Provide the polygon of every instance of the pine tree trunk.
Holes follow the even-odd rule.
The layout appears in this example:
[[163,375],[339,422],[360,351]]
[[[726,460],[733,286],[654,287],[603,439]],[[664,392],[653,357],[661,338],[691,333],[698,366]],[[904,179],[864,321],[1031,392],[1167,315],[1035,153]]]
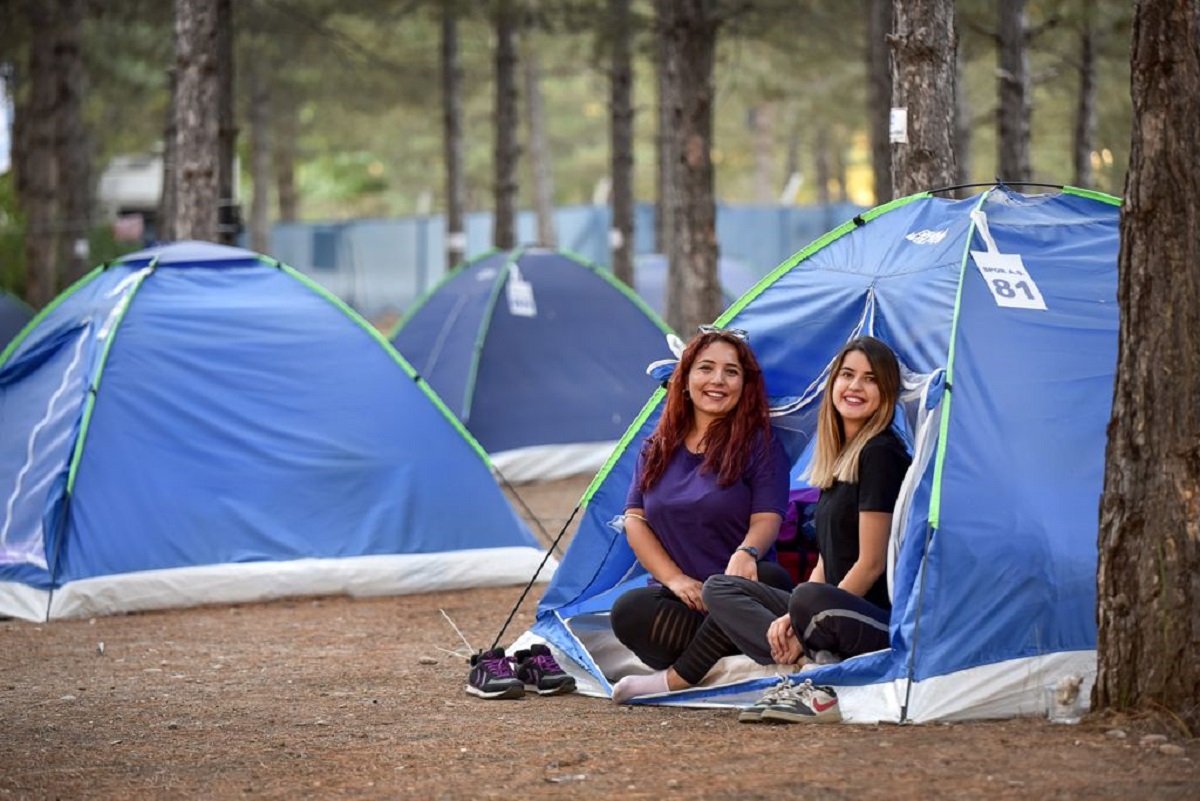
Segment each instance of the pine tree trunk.
[[829,205],[831,201],[829,187],[831,179],[829,145],[829,127],[824,124],[819,124],[816,133],[814,158],[815,186],[817,204],[823,207]]
[[612,34],[610,88],[610,156],[612,179],[611,207],[612,215],[611,243],[612,247],[612,270],[615,277],[629,286],[634,285],[634,160],[633,64],[630,43],[633,33],[630,21],[629,0],[609,0],[609,22]]
[[494,224],[493,241],[496,248],[507,250],[514,248],[516,243],[517,170],[520,153],[517,137],[519,122],[516,76],[517,63],[516,42],[516,26],[510,1],[500,0],[496,15],[495,80],[496,84],[494,169],[495,173]]
[[1200,0],[1170,3],[1137,0],[1132,37],[1132,92],[1134,129],[1121,225],[1118,300],[1121,311],[1118,363],[1100,519],[1098,592],[1099,666],[1092,704],[1101,709],[1166,709],[1194,732],[1200,730],[1200,505],[1200,249],[1200,59]]
[[554,190],[551,155],[545,129],[545,116],[540,83],[540,69],[536,43],[530,36],[525,41],[524,60],[525,94],[528,126],[529,162],[532,177],[539,245],[552,248],[557,247],[557,240],[554,222]]
[[656,134],[657,156],[655,227],[655,250],[671,259],[670,249],[673,245],[672,232],[674,228],[673,216],[676,205],[675,197],[680,190],[677,184],[678,176],[675,165],[679,157],[674,150],[678,141],[672,134],[677,98],[673,97],[679,78],[679,55],[674,40],[664,32],[665,21],[671,6],[671,0],[655,0],[656,16],[656,55],[658,106],[658,125]]
[[1083,188],[1093,187],[1093,175],[1091,157],[1095,137],[1097,89],[1096,74],[1096,53],[1097,35],[1095,23],[1095,0],[1083,0],[1079,63],[1080,85],[1076,109],[1073,145],[1074,185]]
[[38,0],[26,0],[23,6],[32,34],[29,52],[29,101],[24,107],[27,115],[21,124],[25,150],[21,172],[22,202],[26,220],[25,253],[26,262],[25,299],[34,309],[41,309],[55,296],[57,273],[57,201],[56,124],[58,94],[55,76],[55,3]]
[[216,29],[216,60],[218,79],[218,226],[217,235],[220,242],[229,245],[236,244],[240,230],[240,213],[237,206],[235,175],[237,129],[234,110],[235,96],[234,91],[233,21],[232,0],[217,0]]
[[971,162],[972,158],[973,128],[973,113],[965,81],[968,57],[961,37],[956,37],[959,44],[956,50],[956,71],[961,80],[957,81],[955,96],[955,138],[956,184],[965,187],[959,192],[959,196],[964,198],[970,195],[973,190],[964,186],[972,182]]
[[998,9],[999,86],[998,131],[998,175],[1001,180],[1015,183],[1028,182],[1031,178],[1030,137],[1031,95],[1027,47],[1028,31],[1025,0],[999,0]]
[[57,142],[57,160],[59,167],[58,191],[61,221],[59,243],[60,286],[65,287],[80,279],[90,266],[90,253],[88,245],[92,216],[91,148],[83,117],[83,102],[86,89],[84,62],[81,43],[84,8],[84,0],[58,0],[58,32],[55,55],[60,115]]
[[176,114],[176,193],[174,229],[175,239],[217,242],[218,200],[218,160],[219,96],[217,58],[217,0],[176,0],[177,107]]
[[286,98],[276,106],[273,118],[275,125],[274,170],[278,203],[278,219],[282,222],[293,222],[299,218],[300,208],[300,200],[295,178],[295,167],[298,149],[299,122],[295,103],[289,102]]
[[750,109],[753,137],[754,159],[755,168],[754,175],[754,199],[762,203],[770,203],[775,200],[777,189],[777,176],[774,155],[776,109],[774,103],[762,102]]
[[250,86],[249,124],[250,128],[251,166],[253,189],[249,218],[250,226],[250,247],[258,253],[269,253],[271,248],[270,200],[273,180],[271,139],[272,99],[263,62],[252,62],[247,67],[247,76]]
[[177,153],[177,144],[178,140],[176,123],[178,96],[177,70],[172,68],[167,70],[168,92],[168,105],[164,128],[164,144],[162,158],[163,173],[162,186],[155,222],[155,239],[160,242],[175,241],[175,212],[178,192]]
[[953,0],[893,0],[893,34],[889,41],[892,46],[893,108],[906,110],[907,142],[892,144],[892,180],[894,193],[899,196],[950,185],[956,177],[954,142],[956,40]]
[[464,219],[465,203],[462,72],[459,56],[457,17],[458,12],[455,3],[445,2],[442,9],[442,101],[445,169],[446,173],[446,268],[448,272],[460,264],[465,257],[466,239]]
[[867,67],[869,86],[869,125],[875,201],[879,205],[892,199],[891,158],[889,139],[889,118],[892,93],[892,79],[886,38],[892,31],[892,0],[864,0],[867,6]]
[[718,26],[711,3],[700,0],[671,0],[659,3],[661,34],[669,38],[679,64],[669,93],[671,125],[667,132],[673,139],[672,151],[677,157],[673,164],[679,191],[673,198],[672,227],[668,234],[672,242],[668,250],[667,322],[677,331],[689,335],[699,325],[709,323],[719,315],[723,306],[717,271],[716,211],[714,193],[714,176],[711,155],[713,127],[713,74]]

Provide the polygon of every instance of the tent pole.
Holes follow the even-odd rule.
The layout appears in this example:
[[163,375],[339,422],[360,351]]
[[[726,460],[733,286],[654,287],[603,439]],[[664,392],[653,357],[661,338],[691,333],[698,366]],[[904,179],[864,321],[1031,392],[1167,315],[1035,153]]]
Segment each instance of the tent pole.
[[929,554],[933,531],[933,527],[927,524],[927,531],[921,570],[921,577],[911,646],[908,659],[905,695],[900,714],[900,724],[907,722],[912,686],[914,679],[915,659],[919,636],[919,627],[926,583]]
[[543,559],[525,587],[494,640],[489,650],[496,648],[520,606],[523,602],[551,555],[551,554],[567,531],[582,505],[577,504],[570,516],[551,545],[547,550]]

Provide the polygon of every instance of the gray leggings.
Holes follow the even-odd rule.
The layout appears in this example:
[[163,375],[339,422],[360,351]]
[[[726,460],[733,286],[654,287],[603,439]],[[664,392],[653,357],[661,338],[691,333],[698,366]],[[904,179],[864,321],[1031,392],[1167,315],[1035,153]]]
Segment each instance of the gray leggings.
[[765,665],[774,663],[766,633],[772,621],[790,612],[793,627],[807,656],[812,657],[819,651],[828,651],[843,659],[889,647],[890,611],[882,609],[849,592],[828,584],[808,582],[799,585],[791,593],[736,577],[717,574],[704,583],[703,596],[711,618],[740,652]]

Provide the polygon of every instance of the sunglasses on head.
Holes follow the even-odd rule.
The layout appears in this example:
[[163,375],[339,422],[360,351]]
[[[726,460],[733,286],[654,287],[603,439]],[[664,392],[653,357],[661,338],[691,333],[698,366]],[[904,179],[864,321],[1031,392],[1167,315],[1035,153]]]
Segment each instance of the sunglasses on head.
[[723,334],[728,335],[740,340],[748,342],[749,338],[749,334],[746,330],[738,328],[723,328],[713,325],[699,325],[699,332],[702,334]]

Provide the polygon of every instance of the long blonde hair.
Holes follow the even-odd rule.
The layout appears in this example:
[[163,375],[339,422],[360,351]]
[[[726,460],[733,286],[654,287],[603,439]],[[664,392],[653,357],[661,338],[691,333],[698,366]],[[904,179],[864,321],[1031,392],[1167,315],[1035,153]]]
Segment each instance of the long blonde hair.
[[[900,374],[898,361],[892,350],[880,340],[869,336],[860,336],[847,343],[835,358],[818,414],[815,450],[813,460],[805,476],[812,486],[827,489],[836,481],[854,483],[858,481],[859,458],[865,445],[869,440],[889,427],[892,421],[900,387]],[[835,407],[832,399],[834,382],[848,354],[855,351],[863,353],[871,366],[880,395],[880,406],[850,441],[846,442],[842,417]]]

